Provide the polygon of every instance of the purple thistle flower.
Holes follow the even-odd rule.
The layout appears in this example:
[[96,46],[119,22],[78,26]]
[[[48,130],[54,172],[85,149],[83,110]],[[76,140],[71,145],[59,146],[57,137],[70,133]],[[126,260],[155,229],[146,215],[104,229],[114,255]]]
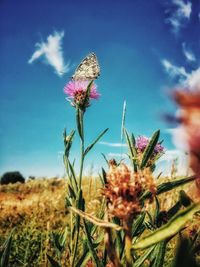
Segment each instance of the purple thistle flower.
[[[136,138],[136,147],[140,152],[144,152],[145,149],[149,143],[150,139],[145,136],[138,136],[140,137]],[[154,149],[154,154],[156,155],[164,152],[164,147],[159,143],[157,143]]]
[[64,88],[64,93],[68,95],[68,99],[72,105],[73,107],[79,106],[82,110],[86,111],[85,110],[89,105],[90,107],[90,99],[98,99],[100,95],[97,91],[97,87],[93,82],[92,84],[89,97],[86,96],[86,91],[90,81],[69,81]]
[[[77,94],[79,94],[83,92],[86,92],[87,87],[89,83],[89,81],[71,81],[65,85],[64,89],[64,93],[68,95],[71,98],[75,98]],[[97,87],[93,82],[90,93],[90,98],[93,99],[98,99],[100,95],[97,91]]]

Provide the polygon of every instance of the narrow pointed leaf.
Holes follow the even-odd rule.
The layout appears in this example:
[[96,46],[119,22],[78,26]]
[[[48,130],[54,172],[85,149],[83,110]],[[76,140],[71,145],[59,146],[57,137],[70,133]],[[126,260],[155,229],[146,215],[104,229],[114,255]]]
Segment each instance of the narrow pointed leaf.
[[186,209],[180,212],[176,215],[166,224],[160,228],[149,235],[145,237],[136,243],[133,247],[135,249],[143,249],[157,243],[166,239],[174,235],[180,231],[188,221],[192,219],[194,214],[200,210],[200,204],[198,203],[199,204],[194,204],[189,207]]
[[133,224],[132,229],[132,237],[137,236],[141,233],[141,231],[145,229],[145,227],[143,227],[143,225],[146,214],[145,212],[142,212],[136,219]]
[[93,80],[89,82],[88,86],[87,86],[85,99],[84,99],[82,107],[83,106],[84,108],[90,96],[91,89],[93,84]]
[[179,194],[180,194],[180,201],[184,207],[188,207],[192,202],[192,199],[186,194],[184,190],[181,190]]
[[[158,186],[157,189],[156,195],[158,195],[169,191],[185,184],[191,182],[195,180],[197,178],[194,176],[189,176],[191,177],[184,178],[170,182],[163,183]],[[145,192],[141,197],[140,200],[142,200],[142,201],[151,197],[152,197],[152,193],[149,191]]]
[[50,263],[51,267],[61,267],[58,262],[54,260],[51,256],[47,254],[47,257]]
[[87,239],[87,244],[93,259],[97,267],[103,267],[103,266],[99,260],[99,259],[95,250],[94,247],[91,236],[91,233],[90,233],[86,222],[84,218],[83,220],[84,228]]
[[180,201],[177,201],[174,206],[173,206],[169,209],[167,213],[167,217],[170,219],[179,211],[182,206]]
[[95,140],[94,142],[87,147],[84,153],[84,156],[86,156],[86,155],[94,146],[101,138],[108,130],[108,128],[106,129],[101,133],[100,134]]
[[126,129],[124,127],[124,132],[128,146],[131,160],[133,164],[134,170],[135,171],[137,171],[137,162],[136,164],[137,156],[137,152],[135,146],[135,139],[133,135],[133,133],[131,139]]
[[12,241],[12,233],[11,233],[5,242],[3,246],[3,251],[0,258],[0,267],[7,267],[9,264],[9,258],[11,249]]
[[133,267],[138,267],[143,266],[144,261],[148,258],[155,248],[155,246],[153,246],[147,250],[144,254],[137,259],[133,265]]
[[162,241],[158,244],[157,245],[155,249],[155,257],[152,267],[162,267],[164,263],[164,259],[166,251],[167,241]]
[[143,168],[145,167],[152,154],[157,143],[159,139],[160,134],[160,130],[159,130],[155,132],[152,137],[150,141],[143,154],[143,156],[141,164],[141,166],[139,167]]

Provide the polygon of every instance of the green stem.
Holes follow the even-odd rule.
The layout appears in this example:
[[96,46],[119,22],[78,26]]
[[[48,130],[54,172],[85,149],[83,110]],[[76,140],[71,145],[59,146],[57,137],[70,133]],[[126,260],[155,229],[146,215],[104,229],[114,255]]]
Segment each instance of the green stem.
[[[80,198],[82,198],[82,180],[84,161],[84,122],[83,117],[84,119],[84,115],[83,111],[77,111],[80,112],[78,118],[77,122],[77,126],[80,138],[81,147],[80,148],[81,156],[79,177],[78,192],[78,196],[77,207],[78,209],[82,209],[82,205],[80,205]],[[80,218],[78,214],[77,216],[77,233],[76,237],[74,250],[72,262],[72,267],[74,267],[76,254],[77,254],[78,243],[79,239],[80,227]]]
[[74,267],[75,263],[75,261],[78,245],[79,236],[80,228],[80,216],[79,218],[79,223],[78,224],[76,237],[74,250],[72,262],[72,267]]
[[127,265],[125,266],[130,267],[131,267],[133,263],[133,261],[131,253],[132,243],[130,235],[126,233],[125,236],[125,249],[126,261]]
[[79,181],[79,192],[82,186],[82,177],[83,173],[84,159],[84,139],[82,140],[81,138],[81,159],[80,166]]
[[132,247],[132,236],[131,231],[132,225],[131,221],[133,220],[129,219],[125,222],[124,221],[125,235],[125,251],[126,261],[126,265],[127,267],[131,267],[133,264],[133,258],[131,253]]

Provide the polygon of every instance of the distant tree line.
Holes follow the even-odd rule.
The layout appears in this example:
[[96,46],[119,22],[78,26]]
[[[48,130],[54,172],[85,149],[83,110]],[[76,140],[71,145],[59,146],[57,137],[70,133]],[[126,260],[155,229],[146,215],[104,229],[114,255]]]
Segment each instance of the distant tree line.
[[0,180],[0,184],[3,185],[11,183],[13,184],[18,182],[23,183],[25,182],[25,179],[22,174],[18,171],[14,171],[10,172],[7,172],[3,174]]

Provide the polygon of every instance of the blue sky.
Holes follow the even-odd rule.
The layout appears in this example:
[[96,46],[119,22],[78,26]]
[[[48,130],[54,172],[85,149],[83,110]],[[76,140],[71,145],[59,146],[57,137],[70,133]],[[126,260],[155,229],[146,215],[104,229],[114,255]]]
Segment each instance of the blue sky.
[[[200,46],[200,1],[171,0],[167,1],[155,0],[150,1],[142,0],[91,1],[65,0],[40,1],[2,0],[0,4],[0,58],[1,62],[0,75],[1,94],[0,101],[0,174],[6,171],[19,170],[25,175],[47,176],[62,175],[64,171],[62,160],[63,145],[62,140],[62,132],[65,126],[69,132],[75,125],[74,110],[65,99],[63,88],[70,78],[82,58],[92,51],[96,53],[101,67],[101,77],[96,81],[101,96],[100,100],[93,102],[86,115],[86,123],[87,143],[91,142],[100,131],[109,127],[109,133],[102,139],[103,143],[98,144],[87,160],[86,166],[89,171],[92,163],[96,172],[103,162],[101,151],[109,157],[126,152],[126,148],[121,149],[118,145],[120,141],[121,116],[124,98],[127,102],[127,108],[126,127],[137,135],[142,134],[149,136],[160,127],[164,144],[169,151],[165,157],[167,161],[175,156],[177,149],[172,145],[171,137],[167,130],[170,126],[160,118],[163,113],[175,113],[175,107],[170,99],[169,95],[175,85],[184,84],[191,87],[200,80],[199,58]],[[78,141],[73,146],[73,156],[77,157],[79,153]]]

